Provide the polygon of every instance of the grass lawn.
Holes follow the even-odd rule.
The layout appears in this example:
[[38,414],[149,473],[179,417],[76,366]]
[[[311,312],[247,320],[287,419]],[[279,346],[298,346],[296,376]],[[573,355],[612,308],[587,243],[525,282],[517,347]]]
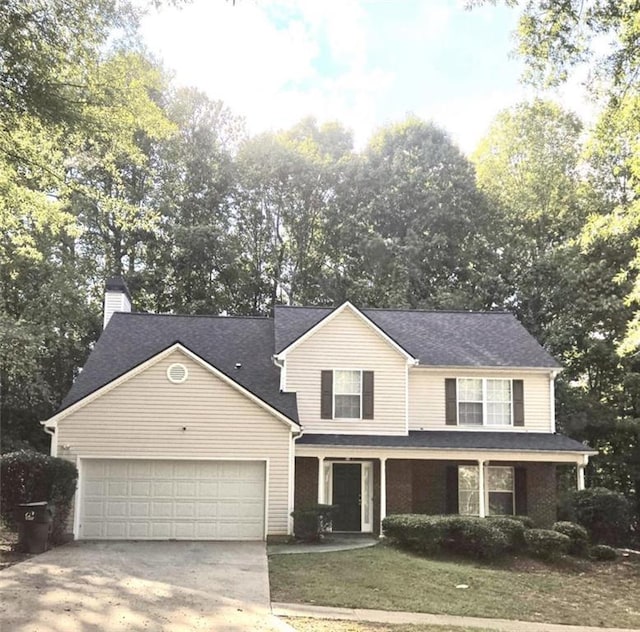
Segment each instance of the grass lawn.
[[344,621],[311,619],[307,618],[285,618],[285,621],[299,632],[491,632],[493,631],[475,628],[423,625],[395,625],[372,623]]
[[[573,562],[556,568],[524,558],[516,560],[508,567],[484,566],[462,561],[443,561],[426,559],[383,545],[370,548],[340,552],[270,556],[269,564],[272,601],[345,607],[370,608],[468,616],[488,617],[583,625],[640,628],[640,561],[625,559],[612,563]],[[467,589],[455,588],[461,584],[469,585]]]

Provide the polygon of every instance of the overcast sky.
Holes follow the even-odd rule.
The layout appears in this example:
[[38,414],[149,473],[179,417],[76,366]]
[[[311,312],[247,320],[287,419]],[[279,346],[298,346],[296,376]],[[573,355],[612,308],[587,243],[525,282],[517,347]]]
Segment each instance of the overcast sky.
[[[518,20],[518,9],[490,5],[467,11],[460,0],[236,0],[235,6],[230,0],[195,0],[179,9],[165,6],[143,20],[142,31],[147,47],[174,72],[177,84],[197,86],[214,98],[223,100],[235,113],[245,117],[249,132],[286,128],[309,114],[321,121],[337,120],[353,130],[357,147],[362,147],[377,128],[412,113],[445,127],[464,151],[471,153],[498,111],[533,94],[519,83],[522,64],[513,54],[515,43],[512,35]],[[553,96],[582,115],[586,114],[580,90],[573,86]]]

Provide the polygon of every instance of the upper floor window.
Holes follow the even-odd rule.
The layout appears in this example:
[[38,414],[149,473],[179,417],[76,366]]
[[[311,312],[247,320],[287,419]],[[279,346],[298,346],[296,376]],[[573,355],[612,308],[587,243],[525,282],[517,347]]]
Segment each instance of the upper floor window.
[[524,383],[522,379],[482,378],[453,378],[445,378],[445,425],[458,425],[468,427],[488,427],[524,426]]
[[321,419],[374,419],[374,372],[368,370],[338,369],[321,371],[321,382],[320,415]]
[[337,370],[333,372],[334,384],[333,392],[334,400],[334,418],[353,418],[357,419],[361,418],[362,376],[362,372],[358,370]]
[[512,380],[508,379],[480,378],[457,378],[457,416],[459,425],[476,426],[490,425],[495,426],[508,426],[513,424]]

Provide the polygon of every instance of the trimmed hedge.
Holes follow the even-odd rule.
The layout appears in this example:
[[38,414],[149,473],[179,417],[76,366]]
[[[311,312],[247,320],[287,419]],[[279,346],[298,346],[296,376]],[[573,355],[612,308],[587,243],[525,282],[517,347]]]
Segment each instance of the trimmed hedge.
[[553,524],[552,530],[562,533],[570,538],[570,543],[567,552],[572,555],[583,556],[587,554],[589,550],[589,536],[587,530],[582,526],[573,522],[563,521],[559,521]]
[[508,544],[508,550],[513,551],[518,551],[525,548],[524,532],[528,528],[523,520],[521,520],[514,516],[489,516],[487,519],[492,527],[496,528],[506,537]]
[[33,451],[22,450],[0,455],[0,517],[9,528],[16,529],[13,513],[18,504],[47,500],[53,509],[53,518],[50,539],[54,543],[64,542],[64,535],[73,497],[76,489],[78,474],[76,466],[68,461]]
[[595,560],[602,561],[613,561],[617,559],[618,553],[616,549],[607,545],[594,545],[589,551],[590,557]]
[[613,546],[624,544],[629,538],[631,523],[631,515],[629,502],[623,494],[601,487],[595,487],[573,492],[570,501],[577,522],[586,528],[595,544],[607,544]]
[[524,532],[524,537],[528,552],[533,556],[548,561],[555,560],[568,551],[571,541],[570,537],[556,531],[544,529],[529,529]]
[[416,514],[400,514],[386,517],[382,524],[384,534],[398,545],[421,553],[430,555],[446,552],[454,553],[478,559],[490,559],[501,555],[509,548],[509,541],[506,535],[489,521],[482,518],[455,515],[439,516]]

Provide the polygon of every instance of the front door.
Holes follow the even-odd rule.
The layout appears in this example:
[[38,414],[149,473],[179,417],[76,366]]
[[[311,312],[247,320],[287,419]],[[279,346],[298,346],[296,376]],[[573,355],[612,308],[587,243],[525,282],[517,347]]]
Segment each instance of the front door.
[[333,531],[351,531],[358,532],[362,531],[361,514],[361,499],[362,467],[361,463],[333,463],[332,490],[332,504],[339,506],[334,515],[332,527]]

